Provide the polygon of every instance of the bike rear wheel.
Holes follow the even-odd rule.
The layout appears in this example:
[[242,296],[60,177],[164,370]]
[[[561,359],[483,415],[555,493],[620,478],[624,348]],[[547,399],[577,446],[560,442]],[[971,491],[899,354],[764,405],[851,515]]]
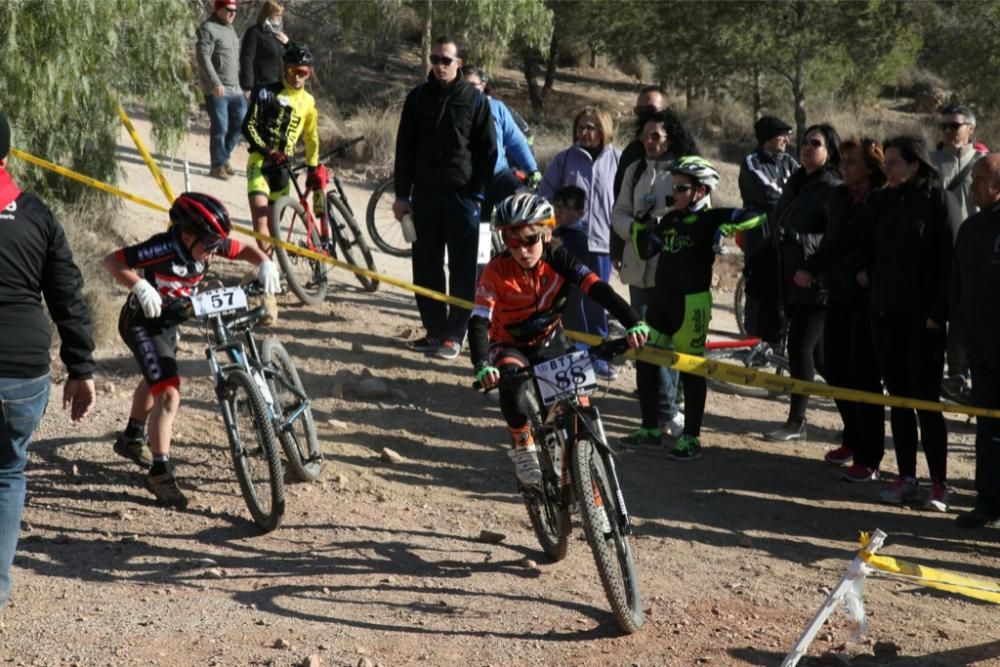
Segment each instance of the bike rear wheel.
[[[706,350],[705,358],[732,364],[785,377],[790,377],[790,368],[788,360],[781,356],[770,351],[759,353],[750,348],[729,348],[731,349]],[[705,379],[709,387],[718,392],[757,398],[769,398],[781,395],[781,393],[765,388],[725,382],[709,377]]]
[[274,435],[264,402],[254,381],[244,370],[238,369],[229,373],[223,381],[223,410],[227,428],[234,467],[243,497],[255,523],[265,532],[273,530],[279,526],[283,517],[285,506],[283,471],[275,442]]
[[736,325],[741,336],[747,336],[745,319],[746,315],[746,295],[745,291],[746,281],[746,277],[741,275],[734,289],[734,315],[736,319]]
[[[366,268],[373,272],[377,271],[372,253],[357,224],[349,209],[337,194],[331,191],[327,195],[327,209],[331,231],[339,248],[343,255],[343,259],[354,266]],[[378,280],[359,274],[354,274],[364,289],[369,292],[378,291],[380,284]],[[364,260],[364,265],[358,261],[358,252]]]
[[[274,246],[274,253],[285,276],[289,288],[305,305],[317,305],[325,300],[328,284],[327,274],[328,266],[324,262],[299,255],[286,250],[280,246]],[[281,198],[273,204],[269,222],[269,229],[272,236],[297,247],[320,253],[324,253],[317,228],[308,226],[304,208],[297,199],[288,196]]]
[[629,537],[618,519],[618,501],[612,492],[606,467],[593,442],[587,438],[579,438],[572,453],[573,479],[581,509],[581,516],[588,542],[591,547],[602,583],[613,613],[621,628],[627,633],[634,633],[640,629],[644,620],[637,570]]
[[369,235],[377,247],[387,254],[400,257],[410,257],[412,253],[411,245],[407,243],[403,237],[401,225],[394,216],[392,207],[395,200],[394,179],[390,178],[377,185],[369,200],[366,212],[366,224]]
[[[311,409],[308,405],[298,417],[285,428],[278,430],[277,435],[293,473],[302,481],[313,481],[319,478],[323,465],[323,456],[320,448],[315,424]],[[262,342],[261,355],[263,362],[270,365],[276,375],[271,384],[271,389],[281,422],[284,422],[288,415],[300,407],[300,400],[293,388],[301,395],[305,395],[305,391],[293,360],[283,345],[274,338],[267,338]]]
[[543,490],[527,489],[519,484],[519,489],[523,497],[532,527],[543,551],[551,560],[558,561],[564,558],[568,549],[568,540],[572,526],[570,512],[563,499],[561,476],[554,467],[547,447],[543,444],[545,438],[540,438],[537,445],[543,474]]

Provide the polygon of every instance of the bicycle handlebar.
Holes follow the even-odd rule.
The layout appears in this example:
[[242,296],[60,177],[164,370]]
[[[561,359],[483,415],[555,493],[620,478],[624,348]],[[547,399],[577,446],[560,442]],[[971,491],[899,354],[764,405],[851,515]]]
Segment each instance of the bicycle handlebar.
[[[318,164],[323,164],[332,158],[342,156],[351,147],[365,140],[365,136],[363,135],[348,140],[332,148],[319,156]],[[305,162],[292,166],[286,164],[293,174],[301,171],[306,168]]]
[[[629,350],[629,346],[627,337],[612,339],[608,339],[597,345],[590,347],[587,351],[592,359],[598,359],[609,360]],[[531,366],[512,369],[507,374],[508,376],[515,375],[533,375],[533,370]],[[482,390],[482,386],[479,380],[474,380],[471,387],[477,390]],[[484,390],[484,393],[491,391],[493,388]]]

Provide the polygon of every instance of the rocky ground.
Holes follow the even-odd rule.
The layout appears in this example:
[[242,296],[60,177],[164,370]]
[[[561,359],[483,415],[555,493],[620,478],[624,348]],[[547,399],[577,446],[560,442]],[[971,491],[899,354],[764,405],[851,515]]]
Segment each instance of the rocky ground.
[[[280,323],[271,330],[294,356],[312,401],[327,462],[321,482],[289,485],[285,524],[266,536],[255,529],[239,494],[204,359],[204,337],[194,326],[183,330],[183,403],[174,452],[193,505],[182,512],[157,508],[142,487],[140,472],[110,450],[115,430],[122,427],[137,374],[124,346],[99,351],[99,406],[85,424],[71,426],[56,397],[30,451],[29,490],[11,604],[0,617],[0,663],[18,665],[369,665],[777,665],[855,554],[859,530],[883,529],[890,535],[883,553],[995,581],[999,551],[996,530],[965,532],[953,525],[953,513],[972,506],[973,431],[963,418],[949,418],[952,515],[876,503],[881,484],[849,486],[821,458],[837,441],[839,420],[831,402],[813,404],[808,442],[777,445],[758,436],[782,422],[788,403],[710,393],[700,461],[670,462],[663,451],[621,452],[621,474],[635,522],[635,543],[647,621],[639,634],[620,636],[578,525],[566,560],[549,564],[538,548],[513,484],[498,407],[469,389],[468,357],[448,363],[406,351],[405,341],[421,334],[411,296],[385,287],[375,295],[362,292],[350,276],[338,274],[336,290],[320,308],[303,308],[286,296]],[[1000,626],[995,606],[876,577],[864,589],[872,631],[858,643],[850,643],[846,616],[835,615],[811,647],[810,665],[1000,665]],[[612,440],[636,427],[638,414],[632,369],[597,394]],[[243,179],[222,183],[205,177],[206,138],[201,127],[179,153],[192,161],[193,187],[218,193],[243,217],[245,206]],[[128,204],[119,220],[122,235],[137,240],[163,225],[166,219]],[[135,162],[125,161],[125,188],[158,201],[152,179]],[[715,328],[732,328],[727,292],[719,291]],[[410,275],[406,263],[378,254],[381,269],[404,279]],[[355,209],[363,209],[368,182],[348,190]],[[366,375],[384,381],[378,391],[358,391]],[[167,176],[179,191],[183,176],[174,170]],[[393,462],[382,460],[384,447],[399,453]],[[884,468],[895,469],[891,450]]]

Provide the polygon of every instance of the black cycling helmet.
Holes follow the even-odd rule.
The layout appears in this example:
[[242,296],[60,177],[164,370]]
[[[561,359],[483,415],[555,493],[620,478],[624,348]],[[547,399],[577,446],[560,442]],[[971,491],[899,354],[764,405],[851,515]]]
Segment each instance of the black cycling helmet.
[[303,45],[292,43],[285,48],[282,58],[284,64],[290,65],[313,66],[313,55],[309,48]]
[[502,200],[496,207],[494,214],[494,225],[498,228],[506,227],[510,228],[535,224],[550,226],[555,226],[554,208],[547,200],[538,195],[530,193],[518,193]]
[[187,231],[194,234],[207,247],[218,245],[229,236],[232,226],[229,212],[221,201],[207,194],[192,192],[186,192],[179,195],[170,208],[169,213],[172,224],[182,231]]

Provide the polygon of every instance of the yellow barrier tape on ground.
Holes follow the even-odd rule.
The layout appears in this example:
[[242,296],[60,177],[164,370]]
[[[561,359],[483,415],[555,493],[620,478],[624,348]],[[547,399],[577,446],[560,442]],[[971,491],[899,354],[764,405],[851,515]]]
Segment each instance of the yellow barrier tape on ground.
[[153,158],[144,145],[121,104],[118,102],[118,114],[123,124],[130,135],[136,147],[163,193],[167,199],[168,203],[172,204],[175,199],[175,197],[167,181]]
[[886,556],[872,554],[867,551],[867,535],[862,533],[861,540],[863,547],[858,556],[868,565],[895,578],[900,578],[915,584],[961,595],[1000,605],[1000,584],[981,580],[933,568]]
[[138,196],[66,168],[16,149],[11,149],[11,155],[31,163],[87,185],[99,190],[118,196],[122,198],[162,212],[168,212],[167,208]]
[[[886,406],[1000,418],[1000,410],[996,410],[871,393],[789,378],[746,367],[665,350],[646,348],[638,352],[629,352],[627,357],[693,374],[726,382],[762,388],[777,393],[796,393]],[[473,303],[332,258],[257,232],[250,227],[234,223],[233,228],[241,233],[314,260],[320,261],[413,293],[472,310]],[[41,159],[12,149],[14,155],[60,174],[159,211],[167,212],[167,208]],[[571,339],[593,345],[601,342],[599,336],[568,330],[566,335]]]

